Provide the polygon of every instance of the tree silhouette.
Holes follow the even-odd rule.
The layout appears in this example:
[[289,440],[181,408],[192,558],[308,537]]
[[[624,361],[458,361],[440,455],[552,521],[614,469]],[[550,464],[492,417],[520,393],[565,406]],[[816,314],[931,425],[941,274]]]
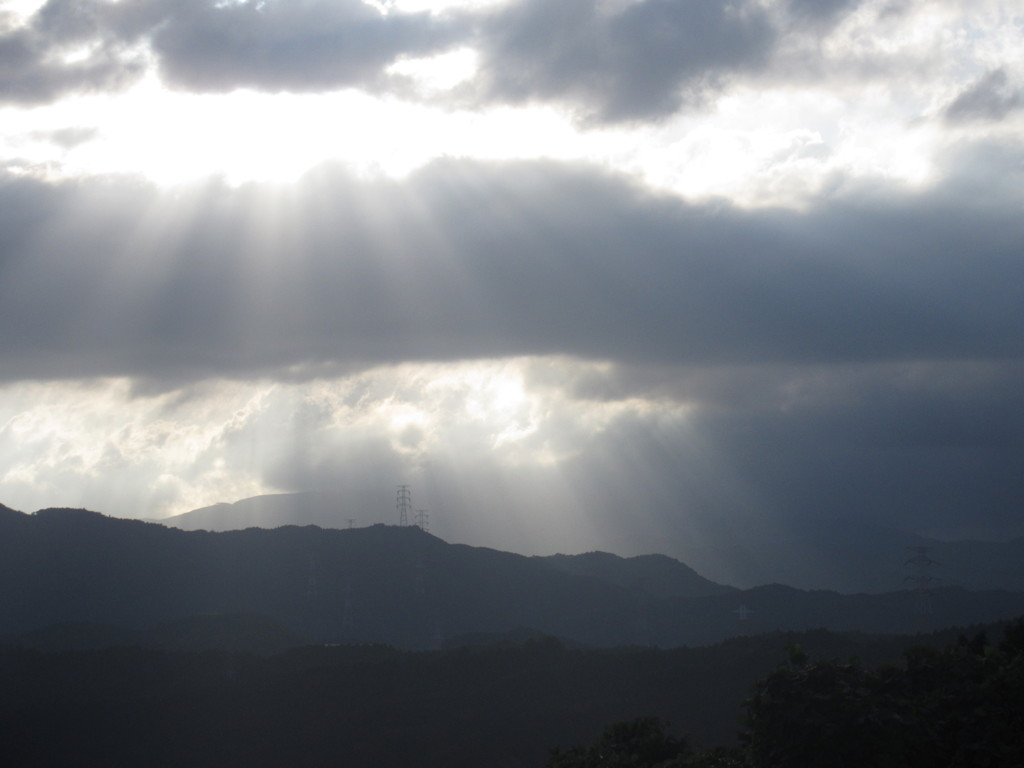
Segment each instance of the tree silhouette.
[[795,649],[788,662],[757,684],[746,706],[745,746],[755,768],[795,768],[812,765],[824,768],[851,768],[868,765],[880,768],[968,768],[1024,765],[1024,618],[1009,624],[1004,639],[997,647],[987,644],[984,633],[969,639],[965,636],[946,649],[918,646],[906,650],[901,664],[866,670],[859,662],[809,661]]

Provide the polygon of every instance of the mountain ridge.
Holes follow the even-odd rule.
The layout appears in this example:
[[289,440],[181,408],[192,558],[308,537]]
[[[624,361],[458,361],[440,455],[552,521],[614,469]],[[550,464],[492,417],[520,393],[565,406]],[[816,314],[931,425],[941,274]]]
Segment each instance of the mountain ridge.
[[[905,589],[908,572],[905,561],[914,555],[908,548],[925,546],[936,566],[930,575],[939,583],[978,590],[1001,589],[1024,591],[1024,537],[998,542],[976,540],[944,541],[874,523],[836,525],[817,520],[794,522],[786,532],[758,530],[720,534],[710,542],[683,542],[667,556],[714,582],[748,588],[779,581],[808,590],[824,588],[848,594],[864,592],[882,593]],[[220,531],[294,524],[312,524],[327,528],[343,529],[354,523],[362,527],[378,521],[358,511],[370,507],[353,498],[322,493],[308,492],[264,495],[205,507],[154,522],[182,529]]]
[[[504,631],[521,625],[568,637],[581,636],[594,644],[616,644],[633,639],[621,620],[635,600],[627,588],[589,576],[569,573],[523,555],[447,543],[415,527],[373,526],[340,530],[293,526],[225,532],[183,531],[148,522],[120,519],[85,510],[48,508],[29,515],[21,513],[0,520],[0,633],[22,632],[65,621],[96,621],[134,628],[186,616],[209,613],[261,613],[321,641],[385,642],[414,647],[431,643],[443,625],[445,634]],[[678,565],[691,580],[690,592],[720,593],[723,588]]]
[[[215,614],[262,615],[317,643],[386,643],[410,649],[440,647],[448,637],[508,633],[522,628],[592,646],[651,645],[666,647],[712,643],[743,633],[818,628],[887,632],[913,632],[915,595],[906,590],[878,595],[844,595],[828,590],[807,591],[775,584],[743,590],[709,581],[681,562],[659,555],[624,558],[604,552],[536,557],[446,542],[416,527],[377,525],[340,530],[301,525],[216,532],[184,531],[148,522],[116,518],[85,510],[50,508],[31,514],[0,515],[0,634],[17,634],[64,622],[95,622],[134,630],[187,617]],[[932,617],[935,627],[998,620],[1024,611],[1024,595],[1016,592],[973,591],[949,587],[935,591]]]

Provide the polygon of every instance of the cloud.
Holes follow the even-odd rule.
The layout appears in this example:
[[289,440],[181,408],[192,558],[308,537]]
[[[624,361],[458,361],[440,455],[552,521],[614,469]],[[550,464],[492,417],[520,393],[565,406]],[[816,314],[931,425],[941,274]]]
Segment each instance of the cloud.
[[0,19],[0,104],[28,106],[51,102],[69,94],[118,90],[135,81],[145,70],[144,58],[113,30],[106,27],[97,12],[100,7],[97,3],[50,0],[25,25],[16,25],[9,19]]
[[591,123],[658,121],[682,109],[701,106],[735,77],[769,69],[778,44],[788,34],[824,35],[858,3],[849,0],[810,4],[795,0],[770,6],[749,0],[709,3],[694,0],[642,0],[634,3],[575,0],[554,4],[532,0],[440,13],[383,11],[361,0],[312,0],[302,3],[272,0],[214,3],[207,0],[141,0],[128,4],[99,0],[49,0],[24,26],[10,26],[0,39],[0,59],[6,63],[6,98],[13,103],[45,103],[72,92],[120,89],[143,75],[148,57],[155,62],[164,81],[177,89],[206,93],[247,88],[271,92],[324,92],[348,88],[413,96],[403,78],[387,71],[401,60],[420,59],[458,49],[475,48],[480,65],[475,77],[444,98],[460,106],[544,102],[563,104]]
[[201,92],[251,88],[270,91],[314,92],[353,87],[375,92],[402,90],[402,80],[385,73],[389,66],[403,59],[422,58],[467,46],[477,48],[480,64],[477,77],[451,97],[460,105],[549,101],[573,106],[597,122],[659,119],[686,105],[699,104],[731,74],[763,65],[778,34],[760,4],[747,2],[713,3],[657,0],[620,4],[578,0],[555,4],[530,1],[500,4],[497,8],[439,14],[382,12],[361,0],[295,4],[278,0],[216,4],[192,0],[162,6],[163,20],[152,30],[152,47],[164,79],[175,87]]
[[208,0],[138,0],[128,3],[99,0],[49,0],[22,25],[0,23],[0,102],[26,105],[52,102],[72,93],[119,90],[140,78],[154,59],[164,80],[173,87],[198,92],[223,92],[246,88],[275,92],[321,92],[353,87],[374,91],[385,88],[385,69],[402,57],[424,56],[445,51],[465,36],[464,25],[452,14],[382,12],[361,0],[316,0],[300,3],[272,0],[215,3]]
[[353,87],[376,89],[384,78],[384,70],[400,58],[424,56],[445,51],[459,42],[462,24],[452,17],[426,13],[383,13],[361,0],[317,0],[301,3],[276,0],[216,4],[194,1],[169,5],[167,18],[153,34],[153,50],[158,57],[162,76],[173,86],[201,92],[229,91],[240,87],[272,91],[313,92]]
[[792,19],[805,23],[817,28],[830,26],[835,23],[844,15],[862,5],[864,0],[789,0],[785,7]]
[[[961,536],[990,535],[997,531],[1021,531],[1015,512],[1023,486],[1014,468],[1024,453],[1024,368],[1019,361],[895,361],[870,363],[647,366],[632,364],[561,369],[560,377],[575,402],[644,404],[625,410],[580,444],[587,447],[566,463],[575,487],[588,489],[587,507],[630,510],[628,517],[649,526],[647,546],[653,548],[655,531],[671,539],[703,536],[720,548],[740,545],[754,549],[806,527],[826,530],[830,523]],[[615,535],[625,537],[629,524],[623,520]]]
[[484,25],[478,88],[481,99],[519,104],[534,101],[562,101],[578,107],[589,121],[604,122],[659,119],[671,114],[685,105],[698,105],[732,73],[746,71],[765,64],[778,33],[760,4],[738,2],[710,3],[686,0],[650,0],[615,5],[584,0],[572,0],[555,4],[529,0],[503,6]]
[[[1019,363],[894,363],[846,368],[792,370],[786,388],[776,390],[777,404],[760,401],[704,411],[695,426],[729,461],[735,472],[762,498],[771,500],[775,521],[800,521],[821,517],[890,525],[912,530],[996,526],[1009,523],[1023,487],[1012,468],[1024,449],[1024,411],[1019,393],[1022,371]],[[742,384],[753,388],[761,377],[758,371],[745,371]]]
[[[477,55],[477,72],[451,89],[424,98],[461,108],[544,103],[566,108],[586,125],[659,122],[681,111],[704,108],[737,81],[773,82],[825,76],[823,40],[864,3],[858,0],[811,3],[795,0],[767,4],[750,0],[710,3],[695,0],[571,0],[555,4],[526,0],[440,14],[381,12],[360,0],[295,4],[276,0],[212,5],[193,0],[164,7],[162,23],[153,27],[152,47],[164,79],[174,87],[203,92],[250,88],[269,91],[316,92],[352,88],[419,99],[404,78],[388,72],[391,65],[457,50],[473,50]],[[880,63],[877,74],[891,70]]]
[[1017,248],[1024,232],[1014,203],[965,200],[944,189],[917,195],[882,190],[851,192],[801,213],[687,204],[591,167],[552,164],[440,161],[404,181],[357,182],[341,170],[322,169],[287,191],[254,185],[233,189],[214,184],[185,193],[165,193],[141,184],[110,180],[49,184],[10,176],[0,185],[4,246],[2,257],[0,369],[6,378],[102,375],[189,379],[361,366],[409,360],[444,360],[528,354],[562,354],[594,359],[681,362],[855,361],[909,359],[1016,358],[1023,352],[1024,275]]
[[98,129],[82,127],[78,128],[67,128],[48,131],[37,131],[30,134],[33,139],[45,141],[64,149],[70,149],[93,140],[98,134]]
[[[168,510],[204,505],[210,494],[235,498],[264,492],[255,468],[240,464],[231,452],[232,438],[242,424],[260,409],[268,388],[215,383],[191,388],[191,393],[178,392],[145,398],[134,396],[128,380],[102,380],[14,384],[0,390],[0,487],[5,498],[16,500],[27,510],[44,505],[81,506],[136,517],[154,517]],[[260,453],[250,447],[246,455],[250,462]]]
[[[204,0],[136,0],[130,3],[101,0],[50,0],[23,24],[0,27],[0,62],[4,63],[2,99],[11,104],[44,104],[74,93],[121,90],[155,67],[165,84],[182,91],[217,94],[243,89],[275,93],[322,93],[347,89],[468,109],[543,103],[565,109],[585,126],[660,123],[677,114],[708,108],[739,85],[770,89],[795,83],[837,91],[871,82],[890,82],[895,72],[925,86],[937,63],[954,58],[974,67],[973,52],[952,48],[943,26],[929,16],[931,5],[835,0],[829,2],[732,0],[715,4],[696,0],[568,0],[556,4],[527,0],[429,13],[376,7],[362,0],[247,0],[239,3]],[[394,65],[422,63],[456,51],[473,54],[478,67],[450,87],[419,93],[409,72],[400,73]],[[950,120],[967,109],[992,115],[1016,108],[1016,94],[985,79],[950,106]],[[995,24],[989,8],[980,24]],[[967,23],[950,17],[945,24]]]
[[962,91],[943,111],[943,116],[947,122],[956,124],[977,121],[1001,121],[1012,113],[1024,108],[1024,87],[1014,87],[1005,68],[1001,67],[990,71]]

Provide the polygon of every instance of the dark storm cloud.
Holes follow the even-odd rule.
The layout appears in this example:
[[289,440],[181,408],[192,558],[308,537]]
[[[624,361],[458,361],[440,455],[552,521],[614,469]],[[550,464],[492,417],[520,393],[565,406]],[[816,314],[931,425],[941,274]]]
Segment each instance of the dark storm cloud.
[[[563,385],[578,398],[610,403],[634,396],[657,402],[685,404],[687,410],[676,430],[660,430],[676,448],[691,454],[680,466],[696,468],[696,476],[677,479],[691,489],[686,507],[695,506],[694,491],[721,506],[730,488],[743,490],[728,502],[732,514],[744,514],[736,496],[745,494],[762,509],[767,506],[774,520],[812,519],[819,514],[840,513],[866,522],[916,528],[928,521],[931,525],[1017,522],[1024,484],[1015,468],[1024,457],[1024,365],[1020,360],[949,360],[925,362],[905,360],[864,363],[665,366],[615,366],[567,378]],[[657,439],[659,430],[643,426],[633,430],[626,422],[611,444]],[[730,467],[733,474],[716,491],[714,470],[705,464]],[[705,512],[719,514],[728,511],[704,504]],[[968,509],[972,519],[957,520]]]
[[997,68],[987,73],[960,93],[943,111],[944,118],[951,123],[963,123],[982,120],[987,121],[1000,121],[1012,113],[1024,108],[1024,87],[1014,86],[1004,68]]
[[[831,378],[842,378],[850,396],[837,400],[808,398],[806,405],[795,397],[787,409],[738,409],[726,412],[710,410],[698,416],[696,428],[763,505],[729,509],[723,514],[737,529],[732,538],[772,564],[776,579],[849,588],[857,583],[879,589],[899,589],[900,550],[917,534],[966,538],[1021,535],[1020,499],[1024,497],[1024,483],[1017,469],[1024,458],[1024,371],[1018,363],[985,365],[953,364],[881,366],[875,371],[831,371]],[[758,538],[758,512],[768,519],[775,535]],[[814,392],[814,379],[804,382],[808,395]],[[815,575],[832,570],[828,582]],[[815,552],[825,560],[812,565]]]
[[[814,373],[794,370],[791,378],[803,391],[782,393],[785,407],[742,406],[725,410],[709,409],[697,417],[694,429],[705,434],[720,452],[730,456],[733,468],[756,492],[775,500],[775,519],[842,518],[909,529],[978,526],[1015,522],[1024,484],[1015,468],[1024,456],[1024,400],[1021,395],[1024,371],[1019,364],[938,363],[926,365],[892,364]],[[746,372],[747,384],[757,382],[757,372]]]
[[945,188],[916,196],[880,190],[849,193],[801,213],[686,204],[593,169],[539,162],[495,164],[451,161],[434,163],[405,182],[356,182],[339,170],[314,172],[284,198],[256,185],[233,190],[213,184],[188,194],[160,193],[142,184],[91,180],[54,186],[9,176],[1,186],[0,319],[7,332],[0,344],[0,369],[5,378],[117,374],[195,378],[281,371],[292,367],[527,354],[565,354],[591,358],[656,362],[830,362],[915,359],[1018,358],[1024,350],[1024,266],[1018,254],[1024,226],[1015,201],[973,200]]
[[592,0],[569,0],[557,3],[527,0],[502,7],[484,26],[479,83],[482,99],[506,102],[559,101],[576,105],[588,119],[604,122],[662,118],[687,105],[700,104],[709,90],[717,89],[723,77],[764,65],[778,34],[767,13],[758,4],[738,2],[707,3],[700,0],[645,0],[614,10]]
[[[776,580],[812,588],[900,590],[905,546],[923,534],[966,538],[1021,535],[1024,531],[1020,510],[1024,481],[1018,469],[1024,457],[1024,367],[1020,362],[896,362],[866,364],[721,366],[616,366],[582,371],[591,394],[609,403],[634,396],[662,406],[625,411],[585,442],[559,469],[590,514],[586,529],[612,551],[634,553],[657,551],[676,555],[706,575],[741,586]],[[580,395],[585,390],[569,374],[564,386]]]

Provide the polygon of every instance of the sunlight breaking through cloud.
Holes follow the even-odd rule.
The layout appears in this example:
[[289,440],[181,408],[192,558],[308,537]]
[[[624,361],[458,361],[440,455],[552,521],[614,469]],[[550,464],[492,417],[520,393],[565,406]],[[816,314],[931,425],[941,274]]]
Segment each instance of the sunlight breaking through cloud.
[[[311,456],[309,465],[291,468],[293,472],[313,472],[319,483],[333,484],[335,471],[350,482],[377,483],[382,491],[404,474],[420,472],[430,463],[457,464],[470,455],[498,467],[553,466],[577,451],[580,434],[565,435],[566,429],[591,434],[604,428],[615,413],[634,409],[634,404],[553,404],[550,387],[538,392],[524,377],[532,362],[507,360],[442,366],[426,365],[377,370],[338,380],[315,380],[305,384],[209,383],[157,395],[134,394],[127,380],[97,381],[85,384],[18,384],[7,387],[0,445],[7,468],[0,481],[10,503],[31,505],[31,499],[47,495],[61,497],[53,503],[88,506],[123,515],[152,518],[179,513],[228,498],[298,488],[273,485],[267,481],[298,454]],[[363,449],[385,451],[384,463],[396,472],[361,481],[338,461]],[[387,435],[387,442],[372,446],[376,434]]]
[[410,483],[435,511],[440,536],[527,552],[603,548],[626,554],[661,550],[735,574],[764,541],[783,559],[807,544],[803,531],[872,531],[895,540],[923,532],[1000,537],[1022,534],[1024,299],[1024,45],[1024,16],[1014,2],[737,0],[723,5],[697,0],[327,0],[18,2],[0,9],[0,502],[29,509],[58,503],[147,518],[270,492],[322,491],[363,522],[389,522],[395,483]]

